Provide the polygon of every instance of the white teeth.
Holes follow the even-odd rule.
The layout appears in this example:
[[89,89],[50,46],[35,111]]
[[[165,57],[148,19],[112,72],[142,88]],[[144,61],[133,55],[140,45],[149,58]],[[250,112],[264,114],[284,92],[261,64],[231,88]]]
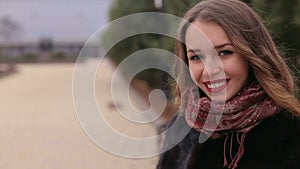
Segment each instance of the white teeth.
[[209,84],[207,86],[212,89],[220,87],[226,84],[226,81],[223,81],[221,82]]

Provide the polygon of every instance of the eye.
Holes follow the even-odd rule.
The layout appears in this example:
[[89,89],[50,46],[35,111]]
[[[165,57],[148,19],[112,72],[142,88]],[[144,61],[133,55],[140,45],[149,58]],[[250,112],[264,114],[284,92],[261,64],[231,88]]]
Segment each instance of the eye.
[[234,52],[230,50],[222,50],[219,52],[219,56],[223,56],[230,55]]
[[194,55],[190,57],[189,56],[189,60],[193,60],[191,61],[196,60],[203,60],[205,58],[203,56],[199,55]]

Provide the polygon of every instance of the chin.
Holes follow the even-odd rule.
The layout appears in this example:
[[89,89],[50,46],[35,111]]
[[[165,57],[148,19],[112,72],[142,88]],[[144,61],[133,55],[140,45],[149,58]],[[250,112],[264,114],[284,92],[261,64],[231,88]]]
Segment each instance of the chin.
[[222,104],[220,103],[224,103],[228,100],[226,98],[222,97],[218,98],[220,97],[212,97],[210,98],[212,102],[218,103]]
[[209,97],[212,102],[222,103],[227,101],[228,99],[227,94],[225,93],[221,93],[217,94],[210,94],[210,96]]

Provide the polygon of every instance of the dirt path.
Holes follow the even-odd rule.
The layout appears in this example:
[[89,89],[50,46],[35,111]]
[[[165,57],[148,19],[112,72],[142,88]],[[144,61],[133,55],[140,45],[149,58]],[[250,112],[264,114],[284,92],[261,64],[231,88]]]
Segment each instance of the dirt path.
[[[24,64],[17,67],[19,72],[4,78],[0,79],[0,149],[0,168],[7,169],[112,169],[116,168],[121,169],[154,169],[157,161],[157,157],[139,160],[127,159],[116,156],[104,151],[91,141],[83,131],[78,122],[74,108],[72,98],[72,79],[74,64]],[[110,105],[110,98],[107,94],[110,84],[105,82],[112,74],[112,70],[108,62],[107,64],[106,73],[98,76],[97,89],[97,96],[102,103],[107,103],[106,111],[113,111],[114,105]],[[136,130],[135,126],[124,123],[118,123],[118,119],[112,121],[112,124],[117,124],[116,128],[132,133]],[[148,131],[143,135],[152,135],[156,132],[153,127],[148,124],[143,131]],[[124,106],[121,101],[120,105]]]

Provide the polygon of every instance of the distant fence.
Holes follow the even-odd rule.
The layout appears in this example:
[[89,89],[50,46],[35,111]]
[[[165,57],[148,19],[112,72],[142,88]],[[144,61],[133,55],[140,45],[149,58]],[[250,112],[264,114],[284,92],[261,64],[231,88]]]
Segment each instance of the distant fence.
[[[71,61],[76,59],[85,43],[83,42],[52,42],[47,44],[39,42],[21,42],[19,43],[15,42],[13,43],[0,43],[0,63],[13,62],[36,62],[59,61]],[[98,56],[101,50],[100,46],[96,44],[92,45],[89,44],[86,48],[90,56]]]

